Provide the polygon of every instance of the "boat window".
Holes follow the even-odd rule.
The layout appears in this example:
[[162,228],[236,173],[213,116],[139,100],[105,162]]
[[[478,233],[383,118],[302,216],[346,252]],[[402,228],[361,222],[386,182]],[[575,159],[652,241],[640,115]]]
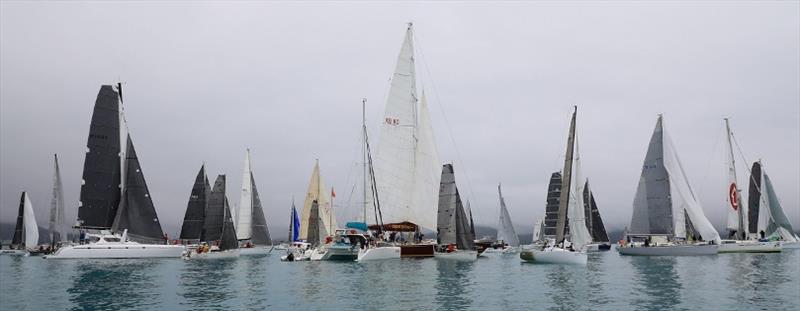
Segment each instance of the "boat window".
[[107,237],[103,239],[107,241],[108,242],[119,242],[120,240],[119,238],[113,237]]
[[98,237],[91,236],[90,238],[89,236],[89,241],[92,242],[97,242],[101,239]]

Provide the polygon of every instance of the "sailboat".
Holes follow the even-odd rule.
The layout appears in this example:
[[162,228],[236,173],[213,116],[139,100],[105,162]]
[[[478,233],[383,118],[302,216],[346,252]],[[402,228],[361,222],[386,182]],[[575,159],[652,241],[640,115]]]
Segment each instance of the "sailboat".
[[[315,160],[315,163],[312,172],[301,215],[301,224],[299,232],[299,240],[307,240],[314,237],[325,239],[324,238],[333,234],[337,226],[335,217],[333,215],[333,211],[329,194],[320,173],[319,160]],[[317,227],[317,233],[309,229],[309,223],[312,205],[316,200],[319,210],[319,221],[322,221]]]
[[201,244],[194,252],[190,252],[183,258],[214,259],[235,258],[240,255],[239,246],[230,208],[226,194],[226,175],[222,174],[217,176],[213,187],[210,193],[200,237]]
[[767,239],[782,241],[782,249],[791,249],[800,248],[800,238],[795,234],[792,226],[781,205],[773,186],[761,160],[759,160],[752,165],[749,187],[749,208],[748,217],[749,223],[748,230],[750,236],[761,240]]
[[390,84],[384,115],[380,125],[380,139],[376,151],[375,172],[377,191],[380,195],[383,219],[383,228],[388,231],[412,234],[414,242],[400,244],[402,257],[433,257],[434,244],[421,242],[422,229],[434,230],[437,225],[436,215],[441,169],[424,91],[420,100],[417,93],[412,24],[409,23]]
[[205,220],[205,214],[208,207],[208,201],[210,197],[211,188],[205,170],[205,164],[203,164],[197,174],[193,187],[191,191],[180,234],[180,239],[183,244],[194,245],[190,248],[195,248],[200,242],[203,227]]
[[[683,169],[674,146],[663,125],[663,116],[659,115],[646,155],[633,204],[633,212],[625,243],[617,248],[621,255],[665,256],[711,255],[717,253],[717,245],[720,241],[719,235],[705,216]],[[714,242],[710,244],[702,241]]]
[[545,229],[544,220],[545,219],[541,219],[537,218],[534,224],[533,230],[532,233],[532,244],[534,247],[543,245],[545,240],[544,227]]
[[590,189],[588,178],[584,185],[583,196],[586,224],[592,239],[592,243],[587,246],[587,251],[591,252],[594,251],[603,251],[610,250],[611,247],[608,236],[601,217],[596,203],[594,195]]
[[49,229],[49,236],[50,250],[51,252],[58,248],[59,244],[65,244],[69,241],[67,236],[68,232],[66,225],[64,209],[64,198],[59,166],[58,161],[58,156],[54,153],[54,165],[53,188],[51,203]]
[[242,189],[240,202],[237,214],[238,216],[236,228],[237,230],[237,238],[240,242],[240,251],[241,255],[264,255],[269,253],[272,249],[272,243],[258,192],[251,169],[250,156],[249,148],[246,153],[242,183]]
[[437,227],[437,246],[435,256],[438,259],[450,259],[467,261],[476,260],[478,256],[478,252],[475,247],[475,237],[470,224],[467,214],[464,209],[455,178],[452,164],[444,164],[442,170],[440,191],[439,194],[439,201]]
[[19,256],[27,256],[37,250],[39,237],[38,226],[35,217],[34,211],[29,197],[27,192],[23,191],[20,198],[18,214],[14,234],[11,243],[11,248],[0,251],[0,254]]
[[[560,193],[558,213],[554,243],[549,243],[540,248],[534,248],[522,251],[519,256],[523,261],[538,263],[576,264],[587,264],[587,258],[585,247],[591,242],[591,237],[585,225],[584,218],[582,189],[581,176],[580,158],[575,131],[576,125],[577,106],[571,118],[568,137],[565,161]],[[570,240],[566,239],[565,230],[569,219]],[[573,179],[573,173],[577,175]]]
[[[299,239],[300,220],[294,203],[294,199],[293,198],[290,213],[290,219],[288,239],[288,244],[283,247],[286,251],[286,255],[281,257],[281,261],[299,261],[307,259],[310,257],[310,244],[304,242]],[[305,254],[308,250],[308,255]]]
[[184,250],[182,245],[165,245],[166,239],[157,216],[124,116],[122,90],[121,84],[101,86],[95,104],[87,144],[78,212],[77,228],[83,230],[96,230],[100,233],[86,233],[88,243],[63,247],[44,258],[125,258],[180,257]]
[[501,245],[504,253],[512,253],[518,250],[520,244],[518,236],[515,230],[505,203],[504,197],[503,197],[500,184],[498,184],[498,192],[500,204],[500,208],[496,241]]
[[729,121],[726,117],[725,120],[728,151],[728,169],[729,181],[727,189],[727,200],[729,203],[727,227],[729,234],[729,239],[722,241],[718,248],[718,253],[750,253],[781,252],[782,249],[779,241],[770,241],[766,240],[750,239],[747,228],[747,215],[746,206],[742,204],[741,196],[741,192],[738,185],[732,139],[733,134],[730,129]]

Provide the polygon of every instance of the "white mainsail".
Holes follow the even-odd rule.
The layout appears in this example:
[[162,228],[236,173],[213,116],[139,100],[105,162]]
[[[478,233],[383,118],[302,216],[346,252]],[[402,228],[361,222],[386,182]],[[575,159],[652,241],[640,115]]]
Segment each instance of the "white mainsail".
[[507,210],[503,195],[502,196],[501,186],[502,185],[498,184],[498,191],[500,203],[500,208],[496,240],[501,241],[499,240],[505,241],[505,243],[512,247],[516,247],[519,246],[519,239],[513,227],[510,216]]
[[543,241],[544,239],[544,220],[542,219],[537,218],[534,224],[532,238],[532,242]]
[[337,225],[331,206],[329,194],[320,174],[319,161],[316,160],[312,173],[301,216],[301,223],[299,235],[300,240],[308,240],[309,217],[311,216],[311,209],[313,201],[317,200],[319,211],[319,217],[321,221],[319,225],[319,236],[324,237],[332,234]]
[[24,237],[25,245],[27,249],[31,250],[35,249],[38,245],[39,235],[38,226],[36,221],[34,212],[32,204],[29,198],[29,195],[25,191],[24,200],[23,225],[24,227]]
[[50,238],[49,243],[54,244],[60,241],[64,242],[68,241],[67,236],[67,230],[65,227],[66,222],[65,218],[64,209],[65,204],[64,203],[63,191],[57,155],[54,155],[54,166],[53,189],[51,203],[49,230]]
[[725,120],[728,151],[727,156],[728,174],[729,180],[727,190],[727,200],[729,203],[727,223],[727,228],[729,232],[735,232],[735,238],[738,240],[742,240],[746,239],[747,218],[745,216],[747,213],[745,209],[746,207],[741,200],[740,191],[738,187],[735,164],[735,158],[732,143],[732,133],[729,126],[729,121],[726,117]]
[[592,239],[585,222],[585,214],[583,196],[584,180],[581,174],[580,156],[578,140],[576,134],[575,141],[575,148],[573,166],[570,190],[571,195],[570,205],[568,211],[568,217],[570,229],[570,240],[575,250],[580,249],[584,246],[591,243]]
[[253,195],[251,177],[251,165],[249,148],[248,150],[247,148],[242,179],[242,183],[240,200],[238,208],[236,212],[236,224],[235,226],[238,240],[246,240],[251,238],[252,234],[252,211]]
[[384,223],[410,222],[428,229],[436,229],[438,202],[438,188],[440,180],[440,166],[427,106],[424,97],[418,110],[417,104],[416,77],[414,61],[413,34],[412,27],[409,23],[391,82],[384,115],[380,128],[380,139],[376,153],[375,176],[380,197]]

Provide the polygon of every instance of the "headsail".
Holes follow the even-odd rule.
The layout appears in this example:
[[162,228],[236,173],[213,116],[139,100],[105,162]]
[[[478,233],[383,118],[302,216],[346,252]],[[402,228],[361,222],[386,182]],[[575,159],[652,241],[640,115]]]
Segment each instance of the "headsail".
[[54,164],[53,189],[51,203],[49,229],[51,246],[55,246],[58,241],[68,241],[66,223],[64,209],[64,200],[63,189],[57,155],[54,155]]
[[32,205],[27,192],[23,191],[21,195],[17,220],[14,233],[11,244],[16,246],[19,249],[33,249],[38,246],[39,233]]
[[311,216],[312,201],[317,201],[319,217],[318,218],[321,222],[317,227],[318,235],[322,237],[333,234],[328,229],[335,229],[337,226],[335,217],[333,217],[333,212],[330,201],[330,197],[324,182],[320,174],[319,161],[317,160],[313,169],[302,212],[300,232],[300,240],[307,240],[310,232],[308,220]]
[[544,241],[545,237],[544,230],[544,220],[542,219],[536,219],[535,223],[534,224],[532,236],[532,242],[534,243],[538,241]]
[[220,250],[238,249],[238,243],[237,236],[232,218],[231,211],[227,198],[224,195],[223,200],[223,215],[224,222],[223,220],[220,236],[219,246]]
[[253,201],[252,208],[252,213],[251,240],[254,245],[272,245],[272,242],[259,195],[252,173],[250,175],[251,179],[252,197]]
[[590,189],[588,180],[587,178],[583,192],[586,216],[588,223],[587,228],[589,228],[593,241],[598,242],[609,242],[609,239],[597,206],[595,200],[593,193]]
[[778,199],[768,174],[764,173],[763,177],[765,183],[764,188],[766,192],[767,200],[769,203],[769,207],[770,221],[766,231],[771,235],[779,231],[784,239],[792,241],[793,237],[796,241],[794,230],[788,218],[784,212]]
[[570,197],[573,199],[568,211],[570,231],[570,239],[575,249],[580,249],[584,246],[592,242],[592,238],[586,226],[585,219],[585,215],[583,197],[583,182],[578,140],[575,137],[575,145],[573,167],[574,178],[572,178],[571,192]]
[[502,240],[511,247],[515,247],[519,246],[519,239],[515,231],[503,197],[500,184],[498,184],[498,191],[500,203],[500,208],[497,233],[497,239],[498,241]]
[[87,147],[82,178],[78,216],[78,227],[93,229],[107,229],[112,226],[120,200],[122,187],[121,174],[121,145],[120,104],[120,98],[117,89],[110,85],[103,85],[98,94],[95,104],[87,143]]
[[226,175],[219,175],[216,179],[210,195],[204,220],[203,228],[201,234],[201,242],[211,242],[220,240],[226,215],[229,217],[231,216],[225,212],[226,204],[225,187],[226,179]]
[[116,233],[121,234],[127,229],[128,236],[133,240],[144,242],[163,242],[163,232],[157,215],[130,135],[127,138],[125,177],[125,185],[120,204],[111,230]]
[[199,170],[192,189],[190,195],[181,230],[180,236],[180,240],[199,241],[203,227],[206,210],[208,206],[208,200],[210,196],[210,186],[205,171],[204,163]]
[[309,212],[309,216],[305,222],[307,224],[308,232],[307,236],[306,241],[313,246],[319,245],[321,240],[320,231],[320,221],[319,205],[317,201],[313,199]]
[[384,116],[380,128],[380,139],[376,153],[375,176],[382,207],[383,221],[390,223],[410,222],[427,229],[436,228],[436,215],[435,210],[438,198],[436,190],[440,180],[440,166],[427,106],[424,97],[418,109],[412,26],[409,24],[397,61],[387,99]]

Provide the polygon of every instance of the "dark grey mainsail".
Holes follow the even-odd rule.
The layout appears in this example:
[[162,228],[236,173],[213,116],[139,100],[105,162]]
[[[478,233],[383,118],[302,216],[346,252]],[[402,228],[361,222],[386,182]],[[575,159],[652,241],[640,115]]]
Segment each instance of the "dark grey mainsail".
[[190,242],[195,242],[200,240],[204,222],[205,214],[208,204],[211,188],[208,181],[203,163],[198,173],[193,187],[191,191],[190,196],[182,225],[180,236],[180,240],[187,240]]
[[225,210],[226,198],[225,191],[226,175],[218,175],[215,181],[214,185],[210,194],[200,238],[201,242],[211,242],[220,240],[222,233],[226,214]]
[[223,210],[224,216],[220,236],[219,246],[220,250],[238,249],[238,242],[234,225],[231,215],[230,209],[227,198],[223,196]]
[[571,119],[568,137],[562,178],[561,191],[559,199],[558,217],[556,224],[556,235],[555,239],[556,243],[560,243],[564,241],[567,224],[567,211],[570,197],[570,186],[572,178],[572,172],[574,155],[575,139],[575,129],[576,123],[577,107],[576,107]]
[[320,231],[319,224],[319,206],[317,200],[313,200],[310,210],[308,222],[308,233],[306,242],[314,246],[320,244],[320,240],[319,231]]
[[662,117],[659,116],[653,133],[643,165],[642,170],[633,205],[633,213],[629,230],[631,234],[661,234],[670,236],[674,235],[672,207],[670,196],[670,186],[669,177],[664,164],[664,143]]
[[116,90],[110,85],[102,85],[96,100],[92,117],[82,178],[83,180],[80,193],[80,203],[78,213],[78,223],[80,228],[97,229],[107,229],[112,226],[120,200],[121,173],[120,116],[120,97]]
[[126,152],[125,185],[120,204],[117,210],[117,214],[112,227],[112,232],[120,234],[127,229],[128,237],[134,241],[155,243],[164,242],[164,235],[156,212],[130,135],[128,135]]
[[760,162],[753,162],[749,183],[748,198],[748,231],[752,234],[758,234],[759,232],[758,228],[759,210],[760,208],[762,183],[761,180],[761,166]]
[[251,240],[254,245],[272,245],[271,239],[264,214],[257,188],[252,174],[251,173],[252,197],[253,201],[252,208],[252,235]]
[[782,208],[775,192],[768,174],[764,173],[764,190],[769,203],[770,221],[767,227],[766,234],[770,235],[777,231],[779,228],[783,228],[791,234],[795,234],[791,224],[788,218],[785,214]]
[[606,231],[592,192],[590,189],[588,180],[587,180],[583,191],[585,210],[586,223],[594,242],[610,242]]
[[[556,230],[556,225],[558,218],[559,203],[561,192],[561,172],[554,172],[551,176],[548,188],[546,211],[543,230],[544,236],[542,239],[547,238],[555,238]],[[565,234],[569,236],[569,225],[568,220],[565,229]]]
[[23,190],[20,200],[17,219],[14,234],[12,238],[11,244],[16,246],[18,250],[19,249],[25,249],[24,240],[24,201],[26,193]]
[[470,228],[471,222],[464,209],[456,184],[452,164],[444,164],[442,170],[440,185],[437,224],[437,242],[441,245],[455,244],[459,249],[468,250],[474,250],[475,246],[474,241],[475,237]]

